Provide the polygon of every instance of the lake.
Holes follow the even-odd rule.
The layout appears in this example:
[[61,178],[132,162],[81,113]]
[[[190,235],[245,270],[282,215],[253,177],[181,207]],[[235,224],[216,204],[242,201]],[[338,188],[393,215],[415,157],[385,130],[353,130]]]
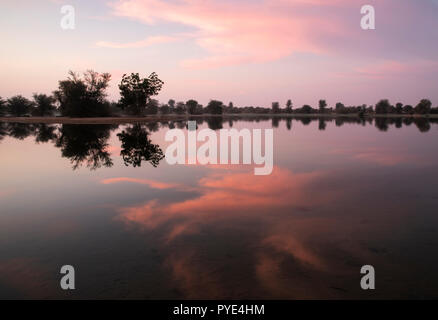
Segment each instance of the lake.
[[[223,119],[217,118],[197,118],[198,128],[273,129],[273,170],[270,175],[256,176],[253,165],[169,165],[162,154],[170,142],[164,140],[169,128],[186,129],[187,122],[155,122],[118,125],[42,124],[0,123],[0,298],[77,299],[82,298],[103,299],[337,299],[438,298],[438,142],[438,125],[434,119],[374,119],[250,118]],[[65,264],[75,268],[75,290],[65,291],[60,288],[60,269]],[[360,270],[366,264],[375,268],[376,290],[362,290]]]

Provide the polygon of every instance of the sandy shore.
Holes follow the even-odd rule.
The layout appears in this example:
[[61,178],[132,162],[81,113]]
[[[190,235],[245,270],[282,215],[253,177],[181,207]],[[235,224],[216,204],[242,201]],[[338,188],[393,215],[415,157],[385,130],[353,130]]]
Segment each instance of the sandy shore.
[[[172,121],[185,121],[189,119],[215,117],[222,117],[224,120],[231,119],[270,118],[276,117],[285,118],[301,118],[305,117],[318,118],[358,118],[357,114],[283,114],[225,114],[223,115],[150,115],[142,117],[111,117],[89,118],[50,117],[0,117],[0,121],[5,122],[32,123],[50,123],[73,124],[118,124],[138,122]],[[411,115],[387,114],[385,115],[366,115],[365,118],[438,118],[437,114],[429,115]]]

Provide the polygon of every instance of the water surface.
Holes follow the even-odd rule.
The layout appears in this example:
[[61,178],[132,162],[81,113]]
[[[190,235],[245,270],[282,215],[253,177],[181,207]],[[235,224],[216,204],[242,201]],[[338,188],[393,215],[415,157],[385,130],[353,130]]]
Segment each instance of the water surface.
[[[168,165],[162,154],[169,143],[163,140],[168,129],[176,127],[186,130],[186,122],[176,122],[116,125],[64,125],[0,123],[0,298],[140,298],[144,299],[213,298],[275,299],[338,298],[438,298],[437,212],[438,198],[438,125],[425,119],[407,119],[343,120],[266,118],[230,121],[213,118],[198,120],[199,128],[274,128],[274,170],[270,176],[255,176],[252,165]],[[59,285],[61,265],[74,265],[76,272],[76,291],[62,291]],[[372,264],[376,270],[376,291],[363,291],[360,287],[360,267]]]

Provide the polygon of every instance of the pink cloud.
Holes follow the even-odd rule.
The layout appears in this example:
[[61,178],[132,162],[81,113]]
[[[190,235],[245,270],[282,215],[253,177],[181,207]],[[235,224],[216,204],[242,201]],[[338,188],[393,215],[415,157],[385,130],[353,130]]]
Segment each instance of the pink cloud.
[[[157,0],[127,0],[112,3],[113,13],[117,16],[128,17],[148,24],[152,24],[164,21],[179,23],[194,27],[198,30],[195,36],[196,43],[208,53],[207,57],[186,60],[182,62],[182,67],[195,68],[210,68],[248,63],[258,63],[276,60],[290,55],[295,52],[303,52],[320,53],[325,51],[324,47],[317,41],[329,35],[345,34],[346,30],[337,19],[326,19],[319,14],[312,14],[311,9],[317,5],[326,7],[344,5],[347,1],[305,1],[301,0],[279,1],[245,2],[239,3],[228,1],[183,0],[176,2],[169,2]],[[127,45],[139,45],[144,44],[141,42]]]

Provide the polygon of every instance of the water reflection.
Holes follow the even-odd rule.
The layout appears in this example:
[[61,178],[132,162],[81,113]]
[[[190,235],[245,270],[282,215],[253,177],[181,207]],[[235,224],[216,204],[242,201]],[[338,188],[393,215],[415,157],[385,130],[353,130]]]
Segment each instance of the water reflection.
[[[164,157],[163,151],[157,144],[153,144],[149,136],[149,132],[140,124],[136,124],[128,127],[117,135],[121,142],[121,146],[122,150],[120,154],[123,158],[124,162],[126,166],[132,165],[134,167],[140,167],[142,162],[145,161],[150,163],[156,168]],[[151,131],[157,131],[159,127],[159,123],[154,123],[153,125],[149,124],[147,128]]]
[[59,134],[56,140],[56,147],[60,148],[63,156],[71,161],[74,170],[84,165],[92,170],[102,167],[111,167],[113,162],[107,149],[109,145],[107,142],[110,136],[110,132],[114,127],[111,125],[72,125],[68,124],[62,126],[59,131]]
[[[7,136],[20,140],[34,135],[36,143],[54,143],[61,151],[63,157],[70,159],[74,170],[83,165],[92,170],[104,167],[111,167],[113,163],[109,149],[108,140],[112,132],[118,129],[119,125],[98,124],[100,125],[70,124],[59,125],[53,124],[4,123],[0,122],[0,142]],[[404,118],[400,117],[396,118],[379,117],[373,118],[341,117],[308,117],[304,116],[295,118],[280,116],[271,117],[267,116],[253,116],[247,117],[235,116],[231,118],[219,116],[215,117],[193,117],[188,120],[195,120],[198,126],[202,126],[205,122],[211,130],[217,130],[222,129],[225,122],[231,128],[234,122],[269,122],[273,128],[278,128],[283,121],[287,130],[292,130],[293,122],[299,122],[306,127],[313,122],[318,122],[318,130],[325,131],[328,123],[334,123],[337,128],[345,124],[374,125],[380,132],[387,132],[392,127],[399,129],[405,126],[415,125],[419,132],[425,133],[431,130],[431,124],[438,124],[438,119],[416,117]],[[183,120],[170,121],[155,122],[139,123],[127,126],[122,132],[117,135],[122,145],[120,154],[126,166],[140,167],[142,162],[148,162],[156,168],[164,157],[163,152],[159,145],[152,142],[150,138],[150,134],[158,131],[162,128],[175,129],[186,129],[188,123]]]
[[[0,186],[0,297],[53,298],[134,298],[157,299],[190,298],[256,298],[417,298],[438,296],[437,256],[433,253],[438,243],[437,229],[438,181],[436,138],[438,133],[435,119],[407,118],[384,119],[324,118],[253,117],[241,119],[224,117],[194,118],[200,128],[274,128],[274,170],[270,176],[255,176],[249,166],[193,165],[170,166],[163,160],[164,136],[169,128],[186,129],[187,121],[171,121],[122,125],[72,125],[0,123],[2,180]],[[81,270],[81,286],[70,296],[59,290],[59,267],[67,262]],[[365,264],[375,265],[378,276],[378,291],[371,293],[359,288],[360,267]],[[66,159],[70,160],[75,168],[103,169],[92,172],[72,170]]]

